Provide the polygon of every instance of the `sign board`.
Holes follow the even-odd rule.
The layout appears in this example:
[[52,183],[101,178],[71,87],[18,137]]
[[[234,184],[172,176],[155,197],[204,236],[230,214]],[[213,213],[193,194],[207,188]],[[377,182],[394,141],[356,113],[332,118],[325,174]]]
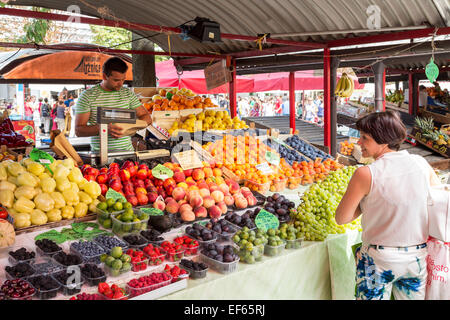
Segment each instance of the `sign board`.
[[202,162],[199,158],[197,152],[194,150],[188,150],[190,151],[181,152],[173,154],[173,155],[179,163],[182,169],[185,170],[203,167],[203,163]]
[[110,188],[109,188],[105,195],[106,200],[107,199],[111,199],[109,198],[116,200],[114,201],[121,200],[125,200],[126,202],[126,198],[123,195],[116,191]]
[[157,165],[157,166],[152,169],[152,173],[153,177],[154,177],[161,180],[165,180],[172,177],[174,173],[173,172],[172,170],[160,164]]
[[215,88],[225,84],[231,81],[231,73],[226,66],[226,60],[222,60],[218,62],[206,67],[204,70],[204,72],[206,83],[207,90],[211,90]]
[[261,209],[259,213],[257,215],[255,219],[255,223],[258,229],[265,231],[269,230],[270,229],[278,229],[279,225],[279,221],[277,217],[271,213],[263,209]]
[[143,213],[147,214],[151,216],[163,216],[164,214],[165,213],[161,210],[156,208],[149,207],[147,208],[140,208],[140,211]]
[[265,162],[255,166],[261,173],[266,174],[270,174],[274,173],[274,172],[267,162]]
[[25,137],[26,141],[31,143],[34,145],[36,141],[35,135],[34,122],[33,120],[19,120],[17,121],[12,121],[13,127],[15,132],[19,133]]

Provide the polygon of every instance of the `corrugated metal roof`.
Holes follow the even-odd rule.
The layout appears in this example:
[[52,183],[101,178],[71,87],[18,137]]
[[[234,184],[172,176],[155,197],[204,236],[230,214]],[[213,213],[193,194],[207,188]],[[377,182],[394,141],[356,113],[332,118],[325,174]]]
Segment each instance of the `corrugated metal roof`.
[[[173,0],[169,1],[153,0],[130,0],[126,1],[106,0],[95,1],[89,0],[76,1],[70,0],[15,0],[14,5],[30,5],[65,10],[72,5],[79,5],[83,14],[101,17],[99,8],[107,7],[111,14],[119,19],[139,23],[176,27],[198,16],[205,17],[220,23],[222,33],[229,33],[255,36],[262,33],[285,33],[366,29],[368,15],[366,11],[370,5],[376,5],[380,8],[381,18],[381,27],[398,27],[417,26],[425,23],[431,26],[444,27],[448,22],[448,14],[450,6],[450,0],[302,0],[215,0]],[[171,35],[170,40],[170,49],[175,52],[206,54],[213,52],[229,53],[256,48],[256,43],[245,41],[232,41],[224,39],[222,44],[199,43],[193,40],[182,41],[178,35]],[[280,38],[286,40],[322,42],[352,36],[352,34],[325,34],[314,36],[291,36]],[[165,50],[169,50],[167,35],[156,35],[152,40]],[[143,36],[151,36],[155,32],[136,31]],[[364,36],[369,34],[360,33],[356,36]],[[107,16],[103,18],[112,19]]]

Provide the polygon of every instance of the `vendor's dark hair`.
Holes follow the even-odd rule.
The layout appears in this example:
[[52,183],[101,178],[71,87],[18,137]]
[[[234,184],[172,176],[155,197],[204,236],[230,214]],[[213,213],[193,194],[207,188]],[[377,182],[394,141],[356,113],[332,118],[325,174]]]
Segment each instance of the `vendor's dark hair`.
[[109,76],[111,75],[112,71],[115,71],[121,73],[125,73],[128,69],[128,67],[125,61],[124,61],[118,57],[110,57],[103,65],[103,73]]
[[390,149],[398,151],[402,143],[407,135],[405,126],[402,121],[398,112],[394,111],[387,111],[383,112],[377,112],[371,113],[358,120],[356,123],[356,129],[368,134],[379,144],[387,144]]

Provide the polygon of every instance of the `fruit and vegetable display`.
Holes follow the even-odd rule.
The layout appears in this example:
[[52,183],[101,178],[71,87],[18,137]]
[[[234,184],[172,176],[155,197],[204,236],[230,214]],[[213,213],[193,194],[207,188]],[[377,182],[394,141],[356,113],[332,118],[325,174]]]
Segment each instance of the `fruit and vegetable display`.
[[27,279],[36,290],[36,296],[40,299],[45,300],[50,299],[56,297],[57,294],[60,287],[59,283],[49,275],[41,275],[37,276],[31,277]]
[[11,279],[23,278],[28,277],[34,274],[35,273],[35,269],[29,264],[24,262],[22,262],[12,266],[7,266],[6,265],[5,270],[7,274],[10,278]]
[[178,88],[172,88],[170,89],[160,89],[157,94],[153,95],[151,101],[143,104],[146,109],[151,113],[153,111],[172,111],[188,109],[196,109],[215,108],[219,106],[213,103],[210,98],[205,98],[192,92],[192,90],[184,88],[176,89]]
[[419,117],[415,117],[415,126],[420,130],[421,136],[429,141],[431,145],[436,144],[438,147],[450,145],[450,138],[448,134],[441,129],[439,130],[435,127],[433,117],[425,118]]
[[26,141],[26,138],[21,134],[16,132],[13,125],[12,121],[7,117],[2,116],[0,119],[0,145],[4,145],[9,148],[26,147],[31,145],[31,143]]
[[258,229],[256,230],[251,230],[244,226],[241,230],[236,233],[233,237],[233,241],[239,248],[239,253],[240,261],[245,263],[252,264],[256,262],[256,261],[260,261],[264,253],[264,246],[268,241],[263,231]]
[[221,245],[214,243],[208,244],[200,251],[202,255],[211,259],[217,262],[222,263],[228,264],[237,261],[239,257],[235,250],[235,248],[231,245]]
[[70,245],[70,250],[82,257],[84,263],[100,263],[100,256],[105,253],[105,249],[93,241],[86,241],[81,240],[74,242]]
[[148,258],[144,255],[144,251],[132,249],[128,249],[125,253],[131,257],[132,270],[133,272],[137,272],[142,271],[147,269],[148,265],[149,258]]
[[108,300],[127,300],[128,298],[128,294],[125,289],[115,284],[110,285],[106,282],[102,282],[98,284],[98,292],[100,295],[100,299],[103,300],[103,299]]
[[13,225],[6,220],[0,219],[0,248],[8,247],[14,244],[16,235],[15,232]]
[[230,114],[226,111],[205,110],[197,114],[191,114],[187,116],[185,120],[177,120],[173,122],[172,126],[168,129],[168,133],[172,136],[172,135],[176,135],[179,130],[190,132],[202,131],[215,130],[229,130],[248,129],[249,127],[245,122],[237,117],[231,118]]
[[149,258],[148,265],[152,266],[156,266],[162,264],[165,260],[167,253],[165,250],[159,247],[152,244],[148,244],[147,246],[143,248],[143,251],[148,258]]
[[37,250],[41,250],[42,254],[45,255],[50,256],[57,253],[62,251],[62,248],[55,243],[54,241],[47,239],[44,239],[40,240],[36,240],[35,243]]
[[116,235],[123,236],[132,233],[138,233],[142,230],[146,230],[147,229],[149,217],[148,214],[144,213],[139,210],[135,210],[131,208],[127,208],[123,213],[114,214],[111,216],[112,220],[112,229],[113,233],[118,234]]
[[154,228],[149,228],[149,229],[141,231],[141,233],[140,234],[150,242],[155,243],[161,243],[165,240],[164,239],[161,235],[162,233],[157,230],[153,229]]
[[10,259],[10,263],[23,262],[30,262],[35,259],[36,255],[36,253],[32,251],[28,251],[26,248],[22,247],[14,251],[9,251],[9,256],[13,259]]
[[295,224],[282,223],[279,228],[279,237],[287,242],[285,248],[288,249],[296,249],[301,248],[304,237],[303,233],[300,231],[300,227],[298,223],[296,221]]
[[185,231],[187,235],[191,236],[191,237],[200,241],[203,243],[208,242],[208,243],[217,241],[217,237],[215,233],[211,230],[204,227],[197,223],[195,223],[191,226],[186,227]]
[[314,161],[318,158],[325,160],[330,158],[332,159],[331,155],[328,154],[318,149],[304,141],[297,135],[293,135],[289,137],[284,141],[284,142],[291,147],[304,155],[310,159]]
[[169,262],[177,262],[181,260],[184,256],[185,249],[181,244],[172,242],[166,240],[166,241],[162,242],[161,247],[166,253],[166,261]]
[[154,272],[149,275],[140,277],[136,279],[130,280],[127,284],[127,291],[130,293],[130,297],[134,297],[160,288],[167,285],[171,283],[172,277],[168,273],[164,272],[156,273]]
[[348,98],[352,96],[354,89],[354,83],[352,79],[345,73],[343,73],[338,81],[336,85],[335,94],[336,96],[341,97]]
[[211,230],[217,234],[220,240],[225,241],[230,241],[233,235],[237,232],[237,228],[232,226],[226,219],[211,219],[211,220],[207,222],[204,226],[206,228]]
[[31,300],[36,293],[36,289],[27,281],[23,279],[15,279],[11,280],[6,280],[0,288],[0,291],[5,295],[7,299],[14,300]]
[[83,293],[77,295],[70,298],[69,300],[104,300],[104,298],[99,294],[91,294],[83,292]]
[[61,265],[66,267],[71,266],[77,266],[82,264],[83,262],[83,258],[77,254],[68,254],[62,251],[63,252],[59,252],[54,255],[53,256],[54,261],[55,261]]
[[189,271],[190,275],[190,278],[195,279],[203,278],[206,277],[208,267],[205,263],[192,261],[193,260],[183,259],[180,262],[180,266],[185,269]]
[[285,248],[286,244],[286,240],[285,242],[281,237],[281,230],[279,229],[268,229],[265,234],[266,240],[267,238],[267,243],[265,243],[264,250],[264,254],[268,256],[275,256],[281,254]]
[[107,277],[103,269],[98,266],[98,265],[91,263],[86,263],[88,264],[84,264],[81,268],[81,273],[88,285],[92,286],[96,286],[100,283],[106,281]]
[[264,207],[265,210],[275,215],[281,222],[289,220],[289,214],[291,209],[295,208],[295,203],[285,198],[285,196],[278,193],[274,193],[274,194],[268,197]]
[[404,96],[403,90],[399,89],[400,90],[393,90],[395,91],[389,90],[388,91],[385,96],[387,102],[388,101],[394,103],[399,104],[403,103],[405,97]]
[[189,256],[196,255],[198,254],[199,242],[196,240],[188,236],[179,236],[174,239],[173,242],[176,243],[180,244],[184,247],[185,251],[184,252],[184,256]]
[[256,227],[254,220],[252,220],[249,213],[247,212],[241,215],[232,212],[228,212],[225,216],[224,218],[228,221],[237,226],[240,228],[248,227],[246,228],[251,229],[255,229]]
[[319,182],[311,186],[301,197],[301,203],[296,212],[291,215],[294,220],[294,225],[299,227],[301,233],[305,240],[316,241],[322,241],[326,238],[328,234],[345,233],[346,229],[356,229],[360,228],[360,217],[349,224],[345,225],[338,225],[334,218],[336,209],[346,190],[348,183],[356,168],[353,165],[330,173],[325,180]]
[[128,254],[124,253],[122,247],[113,247],[109,255],[104,253],[100,258],[101,262],[105,262],[105,269],[111,276],[115,277],[120,275],[131,270],[132,268],[131,262],[131,258]]
[[171,267],[170,265],[166,264],[165,268],[164,266],[164,271],[172,277],[171,283],[172,281],[172,283],[180,280],[185,279],[189,277],[189,272],[184,269],[179,267],[180,266],[175,265]]
[[126,243],[122,240],[114,236],[107,235],[101,234],[94,238],[94,241],[97,243],[106,250],[106,253],[110,253],[113,247],[121,247],[124,249],[128,248],[127,247]]
[[84,283],[84,280],[77,277],[73,277],[73,272],[71,273],[66,270],[63,270],[51,275],[53,276],[52,277],[59,283],[62,288],[63,295],[68,296],[74,295],[79,293],[81,292],[81,288]]
[[340,142],[340,150],[339,152],[344,155],[351,156],[353,152],[354,147],[354,143],[350,143],[348,140],[343,141],[345,142]]
[[141,248],[145,247],[148,243],[148,240],[142,236],[138,234],[131,234],[123,236],[123,240],[127,243],[128,247],[133,248]]
[[297,162],[308,161],[308,159],[298,152],[287,147],[272,140],[267,139],[263,142],[266,144],[271,148],[278,151],[280,155],[281,158],[285,159],[286,162],[290,165],[292,165],[295,160]]
[[14,227],[18,229],[28,227],[32,225],[41,225],[51,222],[57,222],[63,219],[81,218],[87,215],[88,211],[95,212],[95,208],[98,202],[97,198],[101,193],[99,185],[94,181],[88,181],[84,179],[79,168],[75,166],[71,159],[53,161],[49,166],[50,170],[29,158],[25,158],[22,162],[6,161],[0,162],[0,203],[7,208],[8,212],[14,219]]

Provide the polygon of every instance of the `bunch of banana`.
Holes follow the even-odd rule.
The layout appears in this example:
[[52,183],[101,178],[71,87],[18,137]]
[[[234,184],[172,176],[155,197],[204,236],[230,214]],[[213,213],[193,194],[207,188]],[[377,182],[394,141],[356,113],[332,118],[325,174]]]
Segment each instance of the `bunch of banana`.
[[352,79],[345,73],[343,73],[337,84],[335,92],[335,95],[340,97],[349,98],[353,93],[354,87],[354,83]]

